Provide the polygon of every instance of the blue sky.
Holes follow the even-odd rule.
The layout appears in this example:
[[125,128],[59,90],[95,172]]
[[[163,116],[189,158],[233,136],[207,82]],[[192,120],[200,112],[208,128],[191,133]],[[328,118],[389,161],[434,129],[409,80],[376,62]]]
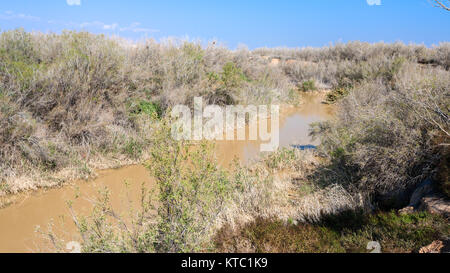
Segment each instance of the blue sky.
[[5,30],[22,27],[29,31],[34,30],[45,32],[59,32],[64,29],[85,30],[96,33],[114,34],[136,40],[148,37],[158,40],[165,37],[186,37],[205,41],[216,39],[231,48],[235,48],[239,44],[245,44],[250,48],[284,46],[290,47],[321,46],[331,43],[358,40],[372,42],[384,41],[389,42],[402,41],[407,43],[411,42],[429,45],[450,40],[450,12],[433,7],[428,0],[280,0],[276,1],[256,0],[225,0],[221,1],[207,0],[176,1],[172,0],[159,1],[137,0],[17,0],[13,1],[2,1],[0,8],[0,29]]

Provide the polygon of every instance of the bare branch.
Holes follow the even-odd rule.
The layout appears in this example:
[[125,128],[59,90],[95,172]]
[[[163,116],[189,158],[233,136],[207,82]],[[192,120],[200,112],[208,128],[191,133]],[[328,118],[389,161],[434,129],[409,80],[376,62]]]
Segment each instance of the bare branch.
[[432,1],[436,4],[434,4],[435,7],[439,7],[448,11],[450,11],[449,3],[446,3],[450,1],[446,0],[442,1],[438,0],[434,0]]

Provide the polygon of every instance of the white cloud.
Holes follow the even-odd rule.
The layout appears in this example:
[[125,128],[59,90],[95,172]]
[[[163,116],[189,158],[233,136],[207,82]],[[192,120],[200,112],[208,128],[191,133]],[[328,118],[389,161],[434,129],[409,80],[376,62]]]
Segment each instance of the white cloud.
[[381,0],[366,0],[368,5],[373,6],[373,5],[377,5],[377,6],[381,5]]
[[81,0],[66,0],[67,4],[70,6],[77,5],[75,6],[80,6],[81,4]]
[[40,21],[40,18],[35,16],[28,15],[21,13],[16,13],[12,11],[6,11],[2,14],[0,14],[0,19],[3,20],[14,20],[16,19],[34,21]]
[[[158,32],[160,30],[143,27],[140,22],[135,22],[130,24],[126,26],[122,26],[117,23],[106,24],[106,23],[99,21],[89,21],[80,23],[71,21],[70,22],[64,21],[53,20],[49,19],[44,21],[50,25],[58,25],[66,28],[73,29],[93,29],[102,30],[106,32],[124,32],[143,33],[145,34]],[[34,16],[28,15],[21,13],[16,13],[13,11],[6,11],[2,13],[0,11],[0,20],[25,20],[32,21],[36,22],[41,21],[41,18]],[[69,1],[73,1],[78,2],[75,0],[66,0]]]
[[[74,24],[77,26],[81,28],[91,27],[102,28],[103,28],[105,24],[99,21],[94,21],[92,22],[85,22],[78,24]],[[70,23],[73,24],[75,23]]]
[[127,32],[142,33],[148,33],[159,32],[159,30],[142,27],[141,28],[141,23],[137,22],[131,24],[127,26],[120,26],[118,23],[106,24],[100,21],[93,21],[91,22],[84,22],[79,24],[71,23],[72,26],[82,28],[86,28],[91,27],[104,30],[111,31]]
[[141,23],[137,22],[135,22],[126,27],[122,27],[119,29],[121,32],[125,31],[129,31],[137,33],[145,33],[158,32],[160,31],[156,29],[144,28],[146,27],[141,27]]
[[112,23],[114,24],[105,24],[103,25],[103,29],[108,30],[115,30],[118,26],[118,24],[116,23]]

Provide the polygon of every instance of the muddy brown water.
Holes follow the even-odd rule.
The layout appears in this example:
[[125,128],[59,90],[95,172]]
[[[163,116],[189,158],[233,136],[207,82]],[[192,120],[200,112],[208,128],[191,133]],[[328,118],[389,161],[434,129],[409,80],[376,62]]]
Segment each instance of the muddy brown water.
[[[13,204],[0,210],[0,252],[46,252],[50,250],[48,243],[41,235],[35,232],[38,225],[43,232],[47,230],[50,223],[53,223],[53,231],[67,241],[79,241],[79,236],[71,218],[67,202],[72,199],[74,211],[79,215],[88,215],[93,207],[89,199],[94,199],[100,190],[108,188],[111,198],[111,203],[114,209],[125,211],[132,206],[128,199],[136,205],[142,183],[151,187],[153,182],[147,169],[142,164],[115,169],[98,171],[98,176],[90,181],[74,181],[61,188],[40,191],[20,195]],[[325,93],[302,94],[303,102],[299,107],[282,107],[280,115],[280,147],[286,147],[292,144],[318,144],[309,138],[309,123],[330,119],[333,115],[333,108],[322,103]],[[221,166],[228,167],[235,158],[243,163],[248,164],[257,159],[260,154],[259,149],[260,141],[217,141],[216,146],[216,155]]]

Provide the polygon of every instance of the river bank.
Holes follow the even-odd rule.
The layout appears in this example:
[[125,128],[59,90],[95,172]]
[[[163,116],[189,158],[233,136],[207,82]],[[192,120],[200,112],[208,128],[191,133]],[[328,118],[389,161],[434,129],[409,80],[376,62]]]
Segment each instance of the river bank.
[[[86,199],[94,200],[100,189],[108,188],[110,192],[112,205],[119,211],[124,212],[128,207],[126,195],[131,196],[136,203],[139,195],[142,183],[151,188],[154,182],[144,165],[139,164],[122,167],[96,171],[95,178],[88,180],[75,180],[57,188],[24,193],[15,196],[9,205],[0,210],[0,252],[22,252],[35,251],[41,248],[38,242],[46,242],[35,235],[35,228],[38,224],[41,228],[46,229],[48,224],[53,221],[55,232],[69,240],[75,240],[77,235],[67,204],[68,200],[73,200],[75,211],[80,214],[88,214],[93,205]],[[288,147],[292,144],[317,144],[317,141],[312,141],[309,136],[309,123],[331,119],[334,112],[333,106],[322,104],[327,92],[314,92],[301,95],[302,103],[298,107],[286,106],[282,107],[280,118],[280,147]],[[259,158],[259,141],[218,141],[215,146],[215,153],[219,164],[223,167],[228,168],[236,158],[242,164],[251,164]]]

